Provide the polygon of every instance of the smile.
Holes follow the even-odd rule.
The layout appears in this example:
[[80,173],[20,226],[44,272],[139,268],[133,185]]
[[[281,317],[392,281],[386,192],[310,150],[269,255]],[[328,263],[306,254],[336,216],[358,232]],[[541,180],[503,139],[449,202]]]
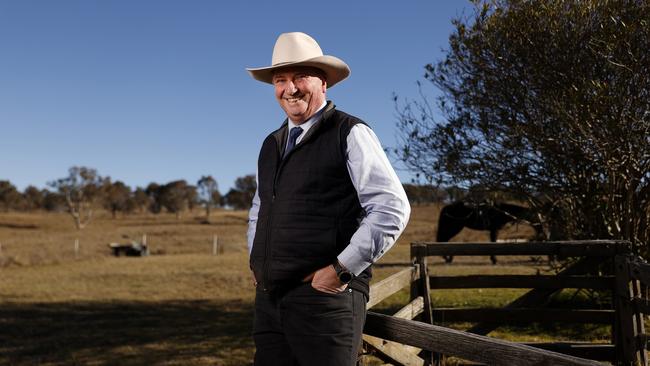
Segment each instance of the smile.
[[296,103],[302,100],[301,98],[284,98],[287,102],[292,103]]

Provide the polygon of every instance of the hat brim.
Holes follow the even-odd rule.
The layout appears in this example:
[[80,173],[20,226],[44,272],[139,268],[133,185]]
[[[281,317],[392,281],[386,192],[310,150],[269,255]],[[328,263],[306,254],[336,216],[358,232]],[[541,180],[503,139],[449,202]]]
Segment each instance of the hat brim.
[[279,69],[290,67],[306,66],[318,68],[324,72],[326,76],[328,89],[346,78],[350,75],[350,69],[346,63],[336,57],[327,55],[324,55],[305,60],[278,64],[267,67],[255,68],[247,68],[248,73],[255,79],[267,83],[272,84],[273,74]]

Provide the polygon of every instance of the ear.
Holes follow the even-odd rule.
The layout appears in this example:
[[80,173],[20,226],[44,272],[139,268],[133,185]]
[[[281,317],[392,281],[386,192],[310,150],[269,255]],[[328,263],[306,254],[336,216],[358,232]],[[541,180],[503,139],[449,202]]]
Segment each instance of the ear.
[[323,93],[325,93],[327,88],[327,80],[326,82],[325,78],[321,78],[322,84],[322,89]]

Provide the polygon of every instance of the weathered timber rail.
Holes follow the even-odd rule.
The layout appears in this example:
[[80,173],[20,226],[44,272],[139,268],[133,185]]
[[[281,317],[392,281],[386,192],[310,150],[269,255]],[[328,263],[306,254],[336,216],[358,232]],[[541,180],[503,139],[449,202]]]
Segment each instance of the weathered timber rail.
[[392,317],[386,315],[369,312],[366,322],[365,332],[375,336],[405,344],[450,355],[454,355],[470,361],[485,363],[491,365],[507,365],[511,366],[546,365],[568,366],[583,365],[603,365],[593,360],[584,359],[529,346],[505,341],[490,337],[477,335],[434,325]]
[[[609,361],[618,365],[647,364],[646,349],[650,336],[644,333],[642,313],[650,313],[650,303],[640,297],[640,282],[650,285],[650,266],[630,255],[630,243],[623,241],[600,241],[587,241],[532,243],[457,243],[415,243],[410,247],[414,264],[371,286],[368,310],[401,289],[411,287],[411,301],[391,317],[369,311],[364,336],[364,344],[379,357],[395,365],[418,365],[441,364],[445,355],[491,365],[603,365],[599,361]],[[572,257],[579,259],[556,275],[493,275],[429,276],[427,256],[446,256],[510,255]],[[612,324],[612,344],[593,344],[580,342],[514,343],[485,336],[491,331],[504,324],[524,324],[550,321],[564,323]],[[431,289],[455,289],[459,288],[532,288],[528,292],[501,308],[434,308],[431,299]],[[615,300],[613,309],[550,309],[546,307],[550,296],[565,288],[581,288],[611,291]],[[446,322],[472,322],[477,323],[465,332],[435,325],[442,320]],[[598,270],[604,263],[610,266],[615,276],[597,276]]]

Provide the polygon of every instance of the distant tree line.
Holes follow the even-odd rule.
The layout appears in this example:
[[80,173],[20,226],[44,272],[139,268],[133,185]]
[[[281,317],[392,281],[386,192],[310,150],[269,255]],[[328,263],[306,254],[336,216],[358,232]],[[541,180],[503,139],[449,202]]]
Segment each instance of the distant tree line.
[[[178,217],[184,211],[194,212],[195,208],[200,207],[208,219],[212,209],[222,207],[243,210],[249,209],[256,189],[255,175],[247,175],[236,179],[235,186],[224,195],[219,192],[217,181],[211,175],[203,176],[193,186],[185,180],[177,180],[162,184],[153,182],[144,187],[132,188],[120,180],[112,181],[110,177],[100,177],[94,169],[83,167],[71,167],[67,177],[55,180],[48,184],[52,189],[39,189],[30,185],[21,192],[8,180],[0,180],[0,209],[4,211],[29,211],[40,210],[58,212],[71,212],[81,227],[92,217],[91,209],[100,207],[110,212],[114,218],[119,214],[151,212],[155,214],[163,212],[175,213]],[[407,183],[403,185],[411,205],[423,205],[435,203],[449,203],[472,195],[472,191],[454,186],[442,187],[426,184]],[[80,216],[83,211],[86,216]]]
[[474,189],[467,189],[456,186],[438,186],[430,184],[407,184],[403,184],[404,189],[411,205],[425,205],[435,203],[450,203],[455,201],[464,199],[468,197],[472,197],[476,198],[476,193]]
[[483,186],[477,185],[465,188],[454,185],[444,186],[439,186],[431,184],[402,184],[411,205],[425,205],[434,203],[439,204],[446,204],[461,200],[465,200],[473,202],[482,202],[486,201],[490,202],[517,201],[518,197],[507,192],[496,190],[490,190]]
[[213,208],[226,207],[237,209],[249,209],[256,187],[256,182],[254,174],[237,178],[235,186],[224,195],[219,192],[217,181],[210,175],[203,176],[193,185],[184,180],[176,180],[165,183],[152,182],[145,187],[132,188],[121,181],[102,176],[93,168],[75,166],[70,168],[67,176],[51,181],[46,189],[40,189],[31,185],[20,191],[8,180],[0,180],[0,211],[28,211],[41,210],[55,212],[67,212],[71,214],[77,228],[81,229],[91,220],[94,210],[102,208],[110,212],[114,218],[119,214],[124,214],[150,212],[155,214],[165,212],[174,213],[178,218],[184,210],[192,212],[197,208],[204,208],[207,220]]

